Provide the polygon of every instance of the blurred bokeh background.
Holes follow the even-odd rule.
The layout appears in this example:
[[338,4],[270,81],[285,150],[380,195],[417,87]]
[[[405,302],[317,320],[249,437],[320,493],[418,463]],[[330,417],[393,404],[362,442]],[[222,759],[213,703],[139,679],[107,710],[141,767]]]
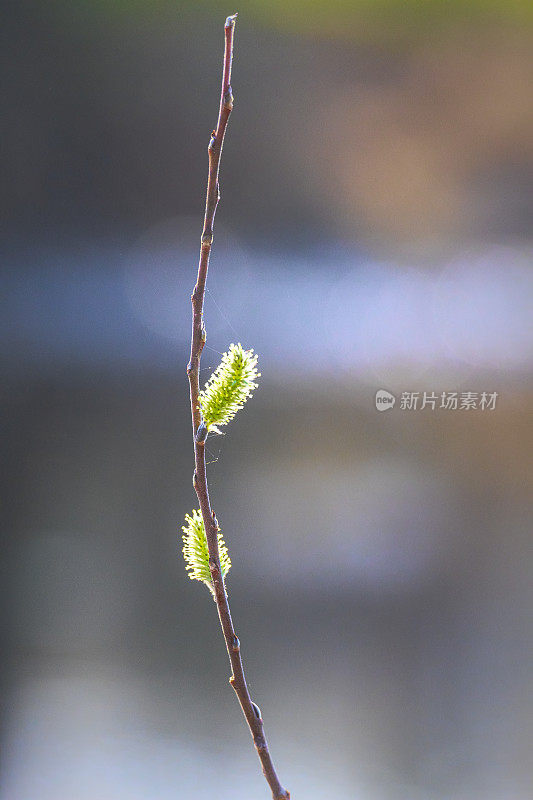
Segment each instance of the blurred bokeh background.
[[[2,318],[3,538],[1,800],[263,799],[269,795],[233,692],[215,609],[205,588],[186,579],[179,538],[183,515],[195,505],[187,382],[190,312],[205,194],[206,148],[218,108],[224,17],[238,9],[233,86],[236,102],[226,142],[206,309],[205,378],[232,340],[260,353],[261,388],[225,435],[208,439],[212,499],[234,562],[227,582],[253,697],[262,709],[274,759],[295,800],[528,800],[532,797],[533,682],[531,497],[533,306],[533,5],[519,0],[342,0],[239,3],[102,0],[4,3],[2,30]],[[498,392],[495,410],[401,409],[404,392]],[[397,395],[395,408],[378,413],[373,399],[380,388]]]

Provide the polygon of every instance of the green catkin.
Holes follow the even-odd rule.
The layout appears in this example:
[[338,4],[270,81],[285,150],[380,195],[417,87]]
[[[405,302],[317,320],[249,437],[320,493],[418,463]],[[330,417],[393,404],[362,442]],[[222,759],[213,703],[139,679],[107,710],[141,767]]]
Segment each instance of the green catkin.
[[217,431],[218,426],[226,425],[242,407],[257,385],[256,380],[260,375],[257,370],[257,357],[252,350],[244,350],[242,344],[230,344],[228,352],[224,353],[221,362],[206,384],[204,390],[200,392],[199,402],[204,424],[207,429]]
[[[217,426],[226,425],[242,407],[257,385],[255,381],[260,375],[257,370],[257,357],[252,350],[245,350],[239,343],[230,345],[228,352],[224,353],[221,362],[209,379],[204,389],[199,396],[199,403],[204,425],[208,430],[217,431]],[[183,534],[183,553],[186,564],[186,569],[191,579],[204,582],[214,595],[214,591],[209,566],[209,554],[204,524],[200,510],[195,510],[185,516],[185,524],[182,528]],[[224,579],[232,565],[222,534],[217,532],[221,574]]]
[[[191,579],[202,581],[207,585],[214,596],[214,591],[209,566],[209,555],[206,534],[201,512],[197,510],[193,510],[191,515],[187,514],[185,518],[186,525],[182,526],[183,536],[183,553],[186,564],[186,569]],[[231,566],[231,561],[220,529],[217,533],[220,564],[222,577],[225,578]]]

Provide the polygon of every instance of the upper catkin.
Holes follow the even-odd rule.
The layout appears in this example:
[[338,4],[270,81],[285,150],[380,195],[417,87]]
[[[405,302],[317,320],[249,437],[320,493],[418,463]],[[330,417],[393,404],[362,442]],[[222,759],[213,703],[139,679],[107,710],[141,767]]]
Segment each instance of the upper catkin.
[[204,423],[207,429],[217,430],[217,426],[226,425],[242,407],[257,385],[255,381],[260,375],[257,370],[257,357],[252,350],[244,350],[242,344],[230,344],[228,352],[224,353],[221,362],[206,384],[204,390],[200,392],[199,401]]

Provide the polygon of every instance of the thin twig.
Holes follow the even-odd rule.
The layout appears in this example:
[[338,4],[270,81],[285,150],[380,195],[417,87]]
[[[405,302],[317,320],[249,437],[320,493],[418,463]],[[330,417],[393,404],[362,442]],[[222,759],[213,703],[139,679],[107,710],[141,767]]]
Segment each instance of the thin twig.
[[217,127],[212,133],[208,148],[209,164],[206,205],[197,280],[192,296],[192,328],[190,360],[187,369],[190,385],[190,395],[195,457],[195,470],[193,480],[205,528],[209,554],[209,563],[218,613],[232,670],[230,682],[238,698],[252,736],[262,766],[263,772],[272,792],[273,800],[289,800],[290,794],[280,783],[272,762],[263,728],[263,722],[258,707],[252,702],[246,682],[240,651],[240,643],[234,629],[220,564],[217,538],[218,522],[210,504],[206,471],[204,430],[199,403],[199,378],[201,354],[206,340],[206,334],[203,322],[203,308],[215,213],[220,196],[218,177],[220,160],[226,127],[233,105],[231,77],[235,15],[227,18],[225,24],[225,49],[220,106]]

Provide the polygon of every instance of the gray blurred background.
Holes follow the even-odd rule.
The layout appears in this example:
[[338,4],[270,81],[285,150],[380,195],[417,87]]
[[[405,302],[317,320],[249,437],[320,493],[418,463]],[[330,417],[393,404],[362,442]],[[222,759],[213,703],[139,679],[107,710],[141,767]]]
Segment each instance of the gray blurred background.
[[[4,3],[2,30],[2,316],[3,538],[1,800],[261,800],[269,795],[233,692],[214,605],[205,587],[188,581],[180,551],[180,525],[195,503],[187,380],[190,313],[205,195],[206,148],[218,108],[224,17],[238,9],[233,85],[236,101],[227,136],[206,307],[205,379],[233,340],[260,353],[261,387],[224,436],[207,440],[212,500],[234,561],[227,583],[253,698],[261,706],[275,763],[295,800],[530,800],[533,782],[531,446],[533,251],[533,8],[517,0],[458,1],[380,0],[204,3],[135,0],[33,3]],[[402,392],[498,392],[495,410],[401,409]],[[396,407],[380,414],[373,401],[378,388],[396,394]]]

